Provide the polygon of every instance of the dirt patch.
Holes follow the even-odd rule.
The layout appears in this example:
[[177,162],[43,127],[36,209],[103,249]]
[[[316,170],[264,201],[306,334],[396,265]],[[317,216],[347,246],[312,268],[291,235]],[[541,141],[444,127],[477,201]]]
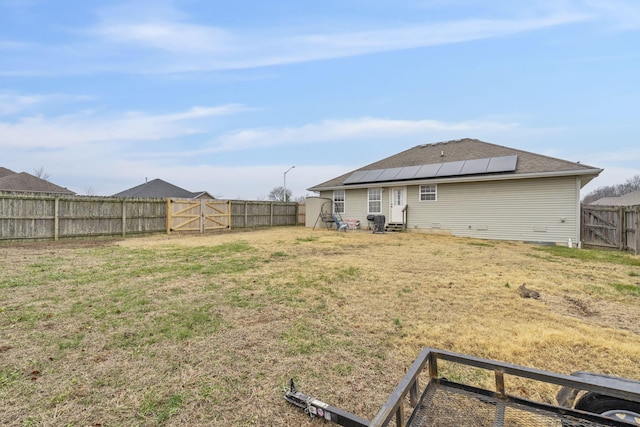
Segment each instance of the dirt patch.
[[566,302],[570,313],[574,313],[578,316],[583,317],[592,317],[598,315],[598,312],[593,308],[594,304],[589,301],[567,296],[563,297]]

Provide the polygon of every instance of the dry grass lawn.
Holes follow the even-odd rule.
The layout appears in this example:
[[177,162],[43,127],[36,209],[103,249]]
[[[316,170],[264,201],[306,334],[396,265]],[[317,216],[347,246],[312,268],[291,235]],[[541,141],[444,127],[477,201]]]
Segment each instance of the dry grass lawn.
[[[277,426],[320,425],[283,401],[283,391],[292,376],[302,391],[371,420],[421,349],[427,346],[564,373],[588,370],[640,379],[640,257],[612,252],[543,247],[511,242],[493,242],[411,233],[375,235],[368,232],[338,233],[334,231],[290,227],[202,236],[155,236],[134,238],[0,244],[0,424],[20,426],[109,426],[260,425]],[[519,393],[552,401],[554,391],[541,384],[520,384]],[[447,376],[482,384],[492,380],[480,372],[451,369]],[[541,294],[539,299],[521,299],[517,287],[524,283]]]

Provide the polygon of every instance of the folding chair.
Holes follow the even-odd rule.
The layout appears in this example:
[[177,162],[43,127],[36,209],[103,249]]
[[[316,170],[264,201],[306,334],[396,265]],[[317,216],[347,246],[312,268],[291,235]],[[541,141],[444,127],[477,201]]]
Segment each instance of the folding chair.
[[348,231],[349,227],[347,223],[338,218],[338,215],[334,213],[333,216],[334,221],[336,225],[338,231],[344,230],[346,232]]

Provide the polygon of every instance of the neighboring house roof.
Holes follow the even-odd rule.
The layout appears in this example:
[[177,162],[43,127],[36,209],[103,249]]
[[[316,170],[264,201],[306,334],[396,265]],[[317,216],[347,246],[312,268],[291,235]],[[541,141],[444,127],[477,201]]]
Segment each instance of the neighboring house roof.
[[147,198],[185,198],[189,199],[202,198],[215,198],[206,192],[191,192],[162,180],[160,179],[155,179],[113,195],[112,197]]
[[0,167],[0,178],[10,175],[12,175],[16,173],[6,168],[2,167]]
[[196,192],[192,193],[194,194],[193,198],[196,199],[215,199],[215,197],[207,192],[206,191],[202,191],[200,192]]
[[637,190],[618,197],[604,197],[595,201],[590,203],[590,205],[611,206],[633,206],[640,205],[640,190]]
[[[40,193],[74,195],[75,193],[63,187],[54,184],[50,182],[24,172],[10,174],[0,177],[0,187],[0,191],[11,192]],[[0,176],[4,172],[9,170],[5,168],[0,168]]]
[[[568,176],[583,176],[582,187],[603,170],[594,167],[493,144],[473,139],[466,138],[459,140],[420,145],[399,153],[307,189],[311,191],[316,191],[362,187],[392,182],[425,182],[437,180],[441,182],[456,182],[537,177]],[[483,169],[474,169],[476,165],[487,164],[491,158],[508,165],[494,172]],[[428,172],[412,176],[407,173],[419,170],[418,166],[425,166],[421,169]],[[368,180],[366,171],[375,171],[372,175],[379,171],[378,177]],[[384,180],[384,176],[395,176],[394,178]],[[464,174],[465,164],[470,166]],[[467,162],[473,159],[477,162]],[[448,174],[448,170],[454,171]]]

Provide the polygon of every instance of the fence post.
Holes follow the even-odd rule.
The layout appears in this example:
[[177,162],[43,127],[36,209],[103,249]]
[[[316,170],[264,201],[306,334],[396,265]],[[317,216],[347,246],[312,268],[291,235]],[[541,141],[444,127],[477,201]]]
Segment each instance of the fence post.
[[54,241],[57,241],[59,236],[59,197],[57,196],[54,201]]
[[634,254],[637,255],[640,253],[640,205],[635,207],[635,229],[634,227],[635,235],[635,243]]
[[273,227],[273,202],[271,202],[270,205],[270,226]]
[[124,197],[122,200],[122,236],[125,237],[126,235],[126,203]]
[[205,209],[206,203],[204,199],[200,199],[199,216],[199,224],[200,232],[202,235],[205,231]]
[[627,248],[626,242],[627,238],[626,234],[626,228],[625,207],[621,206],[618,210],[620,230],[619,239],[620,237],[619,250],[623,251]]
[[585,242],[585,217],[584,213],[585,213],[583,204],[582,206],[581,204],[579,212],[580,228],[580,241],[583,246]]
[[169,234],[171,233],[171,220],[172,222],[171,215],[172,212],[171,207],[171,198],[167,198],[166,217],[166,233]]
[[249,202],[245,201],[244,206],[244,227],[245,229],[248,228],[248,203]]

